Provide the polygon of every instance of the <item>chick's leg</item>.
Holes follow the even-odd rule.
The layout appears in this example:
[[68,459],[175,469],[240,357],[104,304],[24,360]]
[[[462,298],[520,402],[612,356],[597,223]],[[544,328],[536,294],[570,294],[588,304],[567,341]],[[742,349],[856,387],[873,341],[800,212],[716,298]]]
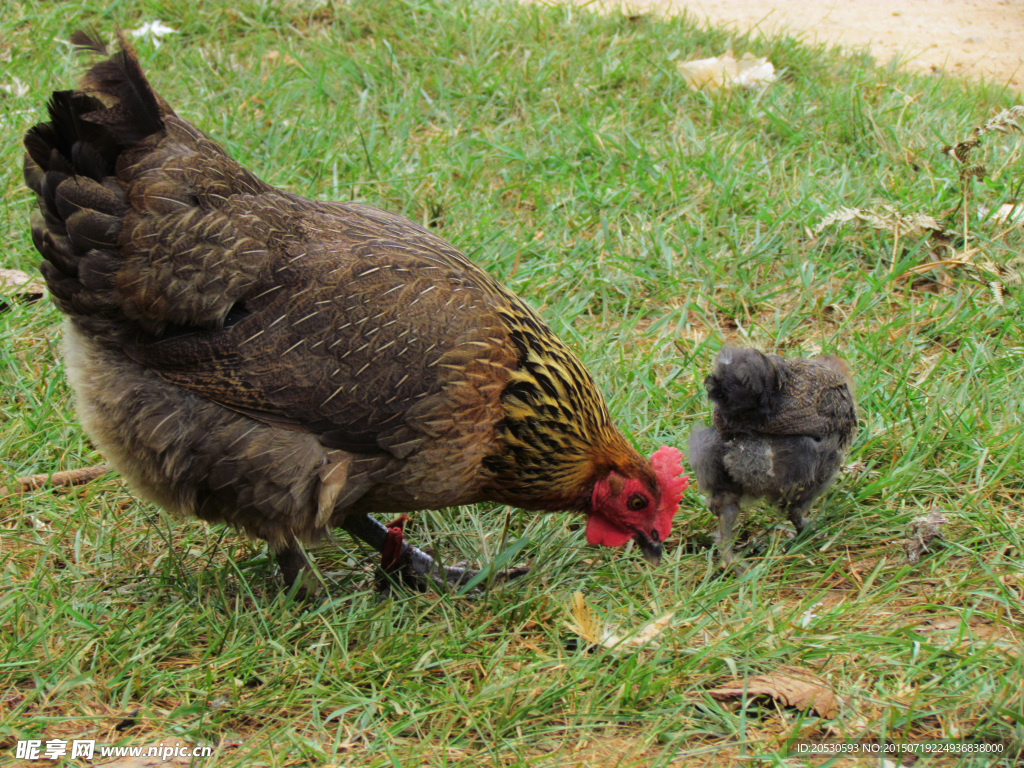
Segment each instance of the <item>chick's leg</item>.
[[782,505],[783,510],[794,527],[798,538],[812,523],[803,515],[810,506],[812,500],[800,500],[794,501],[790,500]]
[[804,518],[802,509],[791,508],[787,511],[787,515],[790,521],[794,526],[797,534],[802,533],[807,523],[806,517]]
[[728,567],[737,559],[732,549],[734,541],[734,533],[733,529],[740,512],[740,495],[729,492],[721,492],[713,495],[709,500],[709,507],[718,519],[718,540],[722,565]]

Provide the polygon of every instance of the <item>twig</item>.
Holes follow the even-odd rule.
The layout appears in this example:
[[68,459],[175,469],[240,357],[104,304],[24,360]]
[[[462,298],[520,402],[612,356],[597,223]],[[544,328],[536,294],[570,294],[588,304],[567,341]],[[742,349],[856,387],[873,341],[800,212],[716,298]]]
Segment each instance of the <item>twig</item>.
[[24,493],[46,487],[69,487],[84,484],[103,476],[110,471],[110,467],[104,463],[96,466],[50,473],[39,474],[16,478],[14,486],[0,486],[0,498],[10,495]]

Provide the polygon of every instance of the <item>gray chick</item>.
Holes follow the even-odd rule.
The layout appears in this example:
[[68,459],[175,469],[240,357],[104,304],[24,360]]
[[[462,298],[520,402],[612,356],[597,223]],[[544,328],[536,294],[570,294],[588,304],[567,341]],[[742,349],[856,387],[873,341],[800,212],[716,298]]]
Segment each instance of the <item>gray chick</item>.
[[713,406],[713,426],[696,425],[689,438],[690,460],[701,490],[709,495],[709,507],[719,520],[718,537],[723,564],[732,563],[733,527],[740,511],[740,500],[764,498],[787,515],[799,534],[805,526],[804,512],[831,484],[853,439],[857,423],[849,371],[843,359],[832,356],[809,359],[787,359],[750,349],[723,348],[717,358],[715,368],[704,383]]

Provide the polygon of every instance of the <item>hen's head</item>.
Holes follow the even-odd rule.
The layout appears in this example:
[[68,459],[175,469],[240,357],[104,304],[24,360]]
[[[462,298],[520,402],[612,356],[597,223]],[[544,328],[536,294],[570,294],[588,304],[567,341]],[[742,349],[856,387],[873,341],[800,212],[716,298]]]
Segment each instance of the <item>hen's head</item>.
[[662,542],[669,536],[673,516],[676,512],[684,490],[688,487],[689,477],[682,476],[681,453],[676,449],[664,445],[650,457],[657,483],[653,488],[642,478],[625,476],[614,470],[596,481],[593,491],[586,530],[587,541],[592,545],[617,547],[634,538],[648,563],[658,564],[662,553]]

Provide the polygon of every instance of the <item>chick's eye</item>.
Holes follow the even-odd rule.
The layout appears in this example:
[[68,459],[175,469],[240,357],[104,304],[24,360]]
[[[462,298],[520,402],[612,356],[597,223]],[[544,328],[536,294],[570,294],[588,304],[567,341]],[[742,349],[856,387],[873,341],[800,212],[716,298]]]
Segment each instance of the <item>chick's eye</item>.
[[627,500],[627,507],[633,511],[638,511],[643,509],[648,505],[648,501],[646,497],[639,493],[635,493]]

